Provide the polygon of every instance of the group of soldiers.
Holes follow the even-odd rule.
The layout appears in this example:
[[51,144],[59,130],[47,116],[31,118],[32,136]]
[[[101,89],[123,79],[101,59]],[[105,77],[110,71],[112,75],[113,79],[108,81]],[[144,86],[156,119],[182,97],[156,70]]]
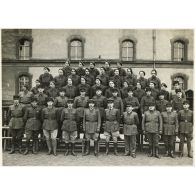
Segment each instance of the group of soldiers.
[[[178,81],[173,82],[174,89],[170,92],[166,91],[167,85],[161,82],[155,69],[151,70],[151,76],[147,79],[143,70],[139,71],[139,77],[133,73],[132,68],[123,69],[121,61],[117,63],[117,68],[111,68],[109,62],[106,61],[104,66],[100,67],[100,72],[95,66],[94,62],[90,63],[89,68],[85,68],[83,62],[80,61],[77,69],[71,68],[69,61],[66,61],[64,67],[58,70],[59,75],[54,77],[50,73],[50,67],[43,67],[44,72],[36,81],[36,86],[31,89],[26,85],[23,86],[23,90],[13,97],[15,103],[10,106],[8,114],[10,120],[9,127],[12,137],[12,142],[10,154],[15,153],[16,144],[22,154],[22,140],[25,129],[26,143],[24,154],[27,155],[30,149],[30,141],[32,138],[32,152],[37,154],[39,142],[38,136],[41,132],[45,137],[48,149],[48,155],[52,154],[57,155],[56,151],[57,147],[57,137],[62,138],[65,143],[65,153],[66,157],[70,153],[75,156],[75,141],[80,138],[81,133],[85,133],[83,139],[87,148],[84,155],[90,155],[90,140],[94,140],[94,155],[98,156],[98,142],[100,139],[100,134],[104,134],[106,146],[106,154],[109,155],[109,143],[112,138],[114,149],[114,154],[118,156],[117,147],[117,143],[121,134],[124,134],[125,148],[125,156],[131,155],[134,159],[136,156],[136,140],[142,132],[145,136],[145,140],[149,142],[149,151],[148,156],[159,158],[159,140],[162,135],[165,145],[165,156],[169,156],[175,159],[175,144],[176,136],[180,138],[179,151],[179,156],[182,157],[184,153],[184,146],[185,138],[187,141],[188,157],[192,158],[192,153],[191,144],[193,128],[193,113],[189,108],[189,103],[186,99],[185,92],[182,90]],[[120,124],[123,124],[123,130],[120,129]]]

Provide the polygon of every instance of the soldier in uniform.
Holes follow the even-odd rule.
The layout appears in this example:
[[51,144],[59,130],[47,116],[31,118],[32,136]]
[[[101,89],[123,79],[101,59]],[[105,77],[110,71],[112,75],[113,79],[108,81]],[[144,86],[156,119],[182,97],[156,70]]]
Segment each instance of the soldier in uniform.
[[47,107],[42,110],[42,117],[43,125],[42,125],[44,136],[45,136],[48,149],[48,153],[46,154],[50,155],[52,153],[52,149],[53,149],[53,153],[55,157],[57,155],[56,151],[57,147],[57,141],[56,139],[58,131],[58,115],[57,108],[54,107],[53,104],[54,101],[53,98],[48,97],[47,100]]
[[104,95],[104,92],[106,87],[101,84],[101,81],[99,77],[98,76],[95,80],[95,86],[94,84],[91,88],[91,93],[90,97],[92,97],[96,94],[96,90],[97,88],[101,88]]
[[164,111],[161,113],[163,124],[163,136],[165,145],[165,149],[166,151],[165,156],[168,157],[169,155],[173,158],[175,158],[174,151],[175,146],[174,148],[175,137],[178,133],[178,118],[176,113],[172,111],[172,105],[171,103],[167,103],[166,106],[166,111]]
[[22,142],[24,127],[24,123],[23,119],[25,111],[24,106],[22,106],[19,102],[19,97],[18,95],[14,95],[13,98],[14,102],[13,105],[10,106],[8,112],[8,118],[10,119],[9,124],[9,130],[11,134],[12,137],[11,142],[11,151],[8,153],[11,154],[15,153],[15,148],[17,143],[19,149],[19,153],[22,153]]
[[48,90],[47,89],[46,93],[49,97],[53,98],[53,101],[58,95],[58,90],[55,85],[55,82],[54,81],[50,81],[50,86]]
[[131,68],[127,68],[126,73],[127,71],[127,76],[125,76],[124,80],[128,82],[129,86],[131,86],[136,87],[136,83],[137,81],[136,77],[133,73],[132,69]]
[[136,88],[133,92],[134,96],[137,97],[137,98],[140,104],[142,98],[145,94],[145,90],[141,88],[141,83],[139,82],[136,83]]
[[173,88],[175,89],[171,90],[170,95],[170,99],[171,101],[177,96],[176,93],[177,95],[177,90],[181,90],[182,94],[182,98],[185,99],[186,99],[185,91],[181,89],[181,87],[179,81],[174,81],[173,84]]
[[149,84],[150,89],[151,87],[151,96],[153,96],[155,100],[157,100],[159,92],[159,91],[156,87],[155,89],[155,85],[156,85],[154,81],[151,81]]
[[41,122],[41,109],[37,104],[37,100],[34,96],[31,100],[31,105],[30,107],[26,109],[24,117],[24,121],[26,122],[25,128],[26,140],[26,149],[24,153],[24,155],[27,155],[29,152],[30,142],[30,140],[32,137],[33,145],[32,153],[35,154],[38,152],[38,147],[39,143],[38,136],[40,132],[42,123]]
[[48,97],[44,92],[44,88],[41,84],[38,88],[38,93],[34,96],[37,100],[38,101],[38,105],[42,110],[46,105],[46,98]]
[[77,96],[74,101],[74,108],[76,108],[78,116],[77,126],[78,132],[78,138],[80,137],[80,133],[82,133],[82,125],[83,119],[84,109],[87,108],[89,97],[87,96],[86,95],[85,89],[82,89],[81,87],[80,92],[80,96]]
[[156,158],[160,158],[159,153],[159,136],[162,132],[162,118],[160,112],[155,110],[155,103],[151,102],[149,105],[149,110],[145,112],[142,121],[142,126],[143,134],[147,134],[147,136],[149,143],[149,152],[148,156],[151,157],[154,155]]
[[105,72],[109,79],[111,79],[109,78],[114,76],[114,72],[112,68],[110,67],[110,63],[107,61],[105,61],[105,67],[104,65],[105,69]]
[[106,138],[106,155],[110,154],[109,153],[109,142],[111,137],[112,137],[114,144],[114,154],[117,155],[118,155],[117,148],[117,140],[119,136],[120,120],[120,111],[118,109],[114,108],[114,100],[110,98],[107,100],[108,106],[109,107],[105,110],[106,114],[106,118],[105,129],[104,134]]
[[48,67],[44,67],[44,69],[43,67],[44,73],[40,75],[39,79],[41,83],[41,85],[45,88],[43,89],[47,89],[49,87],[50,81],[54,80],[53,79],[53,77],[50,73],[49,74],[50,70]]
[[95,62],[90,62],[89,67],[89,71],[90,75],[94,76],[93,77],[93,79],[94,81],[99,74],[100,74],[98,69],[95,68]]
[[97,156],[98,154],[98,138],[100,130],[101,121],[101,117],[100,114],[99,109],[96,109],[95,106],[94,100],[90,99],[88,102],[89,106],[84,112],[83,123],[83,130],[85,133],[85,137],[87,145],[86,146],[86,151],[84,155],[85,156],[90,154],[90,139],[94,140],[94,155]]
[[157,109],[160,113],[166,111],[166,105],[168,102],[168,101],[164,99],[164,94],[165,93],[161,92],[158,94],[159,100],[156,100],[156,111]]
[[117,89],[118,93],[118,96],[121,97],[121,94],[119,89],[114,87],[116,86],[115,85],[113,80],[110,80],[109,82],[109,86],[105,91],[105,97],[107,98],[111,98],[112,96],[113,90]]
[[94,76],[90,74],[89,68],[86,68],[85,71],[85,76],[84,76],[87,84],[90,86],[93,86],[94,84]]
[[64,76],[63,68],[62,70],[61,67],[58,71],[58,76],[56,76],[54,77],[54,81],[56,85],[56,89],[57,87],[58,89],[64,87],[67,83],[67,77]]
[[172,101],[173,109],[174,111],[178,112],[183,109],[183,103],[185,100],[186,99],[182,98],[182,93],[181,89],[177,89],[176,91],[176,95]]
[[134,105],[132,103],[128,103],[126,106],[126,112],[124,112],[123,117],[124,124],[123,129],[124,133],[125,147],[125,156],[131,155],[134,158],[136,158],[136,136],[138,132],[137,129],[137,125],[139,124],[139,120],[138,116],[136,112],[133,112],[133,109]]
[[74,156],[76,156],[75,151],[75,142],[77,135],[77,121],[78,117],[77,116],[77,112],[75,108],[73,108],[73,101],[74,100],[70,99],[67,101],[68,107],[63,109],[61,116],[62,130],[62,136],[65,143],[65,150],[66,150],[64,155],[67,156],[69,153],[69,143],[71,146],[71,154]]
[[164,99],[168,101],[169,101],[170,97],[169,99],[169,92],[165,89],[167,89],[167,85],[165,83],[161,83],[161,87],[160,92],[162,92],[164,95]]
[[108,86],[109,78],[109,77],[106,73],[106,71],[104,67],[100,67],[100,75],[98,75],[98,77],[101,81],[101,84],[106,87]]
[[81,80],[81,82],[78,86],[77,91],[78,89],[78,94],[79,94],[81,89],[85,89],[86,95],[86,96],[90,96],[91,90],[90,84],[89,86],[86,82],[85,76],[84,78],[82,75]]
[[70,61],[68,60],[66,60],[63,68],[62,69],[64,73],[64,75],[67,79],[71,74],[71,70],[72,70],[70,66]]
[[139,71],[139,78],[137,79],[137,83],[138,81],[141,85],[141,88],[145,90],[145,89],[148,85],[148,81],[145,77],[146,73],[145,75],[145,71],[141,71],[143,70]]
[[156,69],[154,69],[151,71],[151,75],[153,75],[149,78],[148,79],[148,85],[149,85],[151,81],[155,83],[155,88],[159,90],[160,90],[161,86],[161,82],[159,78],[157,77],[157,73]]
[[32,88],[31,91],[33,94],[34,95],[36,95],[38,92],[38,87],[39,87],[41,83],[40,84],[40,80],[37,79],[35,82],[35,87]]
[[123,80],[126,75],[126,73],[125,69],[122,68],[122,62],[117,62],[117,69],[119,70],[119,74],[122,78]]
[[76,71],[76,73],[80,78],[85,75],[84,63],[81,61],[79,61],[78,68]]
[[64,87],[62,88],[65,90],[66,96],[70,99],[74,99],[77,95],[77,90],[76,86],[73,86],[72,79],[69,77],[67,81],[67,85]]
[[112,81],[113,80],[116,87],[120,89],[122,88],[123,81],[123,77],[119,75],[119,71],[120,70],[116,69],[114,71],[114,76],[112,77]]
[[183,110],[181,110],[178,112],[179,130],[180,145],[179,150],[180,148],[180,157],[183,157],[183,152],[185,137],[187,141],[188,158],[193,158],[191,148],[191,141],[193,138],[193,111],[189,110],[189,101],[184,101],[183,104]]
[[80,83],[80,78],[76,73],[76,69],[74,68],[72,68],[70,77],[72,80],[73,85],[77,87]]

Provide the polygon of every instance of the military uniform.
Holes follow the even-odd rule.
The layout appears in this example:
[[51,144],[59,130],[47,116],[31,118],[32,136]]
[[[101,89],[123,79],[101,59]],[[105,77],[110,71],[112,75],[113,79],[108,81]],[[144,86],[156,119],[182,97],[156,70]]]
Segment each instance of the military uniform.
[[135,112],[127,113],[129,112],[124,112],[123,117],[124,124],[123,129],[124,133],[125,145],[125,155],[127,155],[131,153],[133,157],[135,157],[136,149],[136,136],[138,133],[137,126],[139,123],[139,119],[137,113]]
[[169,112],[165,111],[161,113],[163,124],[163,135],[165,144],[166,154],[167,157],[170,152],[170,154],[173,158],[174,157],[173,152],[174,154],[174,147],[175,137],[178,132],[178,118],[176,113],[174,112]]
[[164,99],[168,101],[169,101],[170,97],[169,99],[169,92],[165,90],[163,90],[161,89],[159,93],[163,93],[164,95]]
[[121,96],[121,98],[124,99],[128,97],[128,87],[124,87],[120,90]]
[[151,96],[153,96],[156,101],[157,99],[159,94],[159,90],[155,88],[151,88]]
[[30,106],[31,100],[32,96],[33,98],[33,93],[30,91],[21,91],[20,93],[19,91],[19,95],[20,99],[19,100],[22,105],[26,108]]
[[27,108],[25,112],[24,119],[24,121],[26,121],[25,129],[26,139],[26,149],[25,154],[27,154],[29,150],[30,139],[32,138],[33,140],[33,153],[37,153],[38,149],[38,145],[39,143],[38,139],[38,135],[40,132],[42,124],[41,121],[41,108],[37,106],[35,106],[35,107],[31,105],[31,107]]
[[159,78],[157,77],[152,77],[148,78],[148,86],[150,82],[153,82],[155,84],[155,88],[159,90],[160,90],[161,86],[161,82]]
[[[159,140],[159,134],[161,134],[162,130],[162,119],[161,115],[159,111],[149,111],[149,110],[145,112],[142,121],[142,129],[145,134],[146,132],[147,137],[149,142],[150,156],[153,156],[153,149],[155,149],[155,154],[156,158],[158,156]],[[150,106],[155,104],[153,103],[151,103]]]
[[116,87],[117,88],[121,89],[122,87],[123,81],[123,77],[122,77],[119,75],[115,75],[112,77],[112,81],[113,80]]
[[66,77],[63,75],[59,75],[54,78],[55,85],[56,83],[56,88],[59,88],[57,89],[64,87],[67,83],[67,77]]
[[72,78],[72,83],[74,86],[78,86],[80,83],[80,77],[79,76],[75,74],[76,75],[70,75],[71,80]]
[[145,95],[145,91],[142,89],[136,88],[138,89],[135,89],[133,93],[135,97],[137,97],[139,102],[141,102],[142,97]]
[[37,100],[38,101],[38,105],[40,108],[44,108],[46,105],[46,99],[49,97],[44,93],[39,93],[34,96]]
[[64,76],[67,77],[71,75],[72,68],[69,66],[65,66],[67,67],[63,67],[62,69],[64,73]]
[[120,111],[120,115],[122,115],[124,111],[124,107],[123,102],[121,98],[122,97],[114,97],[113,95],[112,100],[113,98],[114,108],[115,108],[119,110]]
[[146,96],[143,96],[140,103],[141,112],[143,115],[145,111],[147,111],[150,104],[151,103],[155,103],[155,101],[154,97],[150,95],[151,96],[144,95]]
[[94,77],[90,75],[86,75],[84,76],[86,81],[86,82],[89,86],[93,86],[94,84]]
[[127,105],[130,104],[132,104],[133,108],[134,106],[134,111],[137,112],[138,112],[138,110],[140,106],[138,99],[136,97],[132,97],[128,96],[128,97],[124,99],[124,110],[125,110]]
[[[176,96],[177,98],[176,91],[177,90],[171,90],[170,95],[170,100],[173,100]],[[181,89],[182,94],[182,98],[185,99],[186,99],[185,91]]]
[[24,118],[25,108],[20,104],[17,105],[11,105],[9,108],[8,112],[8,116],[10,120],[8,125],[9,127],[10,132],[12,137],[12,146],[10,154],[14,153],[15,151],[15,147],[17,143],[18,145],[20,154],[22,151],[22,139],[24,131],[24,123],[23,116]]
[[77,69],[76,70],[76,74],[80,77],[84,76],[85,74],[85,69],[80,67]]
[[166,106],[168,102],[168,101],[164,99],[162,100],[157,100],[156,103],[156,110],[160,111],[158,112],[162,112],[166,111]]
[[41,84],[45,89],[49,87],[50,81],[54,80],[53,79],[53,76],[52,75],[48,73],[43,73],[45,74],[41,74],[39,78],[39,79],[41,83]]
[[124,69],[120,67],[118,68],[119,72],[119,74],[123,79],[126,75],[126,73],[125,69]]
[[135,87],[137,82],[137,80],[134,75],[127,75],[124,79],[125,82],[126,80],[129,85],[130,86],[131,86]]
[[67,85],[64,87],[63,88],[67,97],[73,99],[77,96],[77,91],[76,87],[72,85],[70,86],[71,85]]
[[106,68],[105,66],[105,73],[109,78],[114,76],[114,70],[112,68],[108,67]]
[[36,86],[32,88],[31,91],[33,94],[34,95],[36,95],[38,92],[38,86]]
[[186,99],[180,98],[177,96],[175,96],[172,102],[173,108],[173,110],[178,112],[183,109],[183,103],[185,100]]
[[143,77],[139,77],[137,80],[137,83],[138,81],[141,85],[141,88],[144,89],[148,86],[148,80],[147,79]]
[[99,69],[93,68],[89,68],[89,72],[91,76],[92,75],[93,76],[93,80],[95,80],[98,75],[100,74],[98,70]]
[[80,90],[83,89],[85,90],[86,94],[86,96],[90,96],[91,92],[91,88],[90,85],[86,84],[79,84],[78,87],[77,92],[78,90],[77,94],[79,94]]
[[101,88],[102,92],[103,95],[105,92],[106,87],[102,85],[102,84],[98,86],[98,84],[97,86],[96,84],[92,86],[91,89],[91,93],[90,97],[93,97],[96,93],[97,88]]
[[193,138],[193,111],[189,110],[180,110],[178,113],[179,128],[180,144],[180,156],[183,156],[183,150],[185,138],[187,139],[187,143],[188,155],[190,157],[192,157],[191,152],[191,141]]
[[50,87],[46,92],[46,93],[48,96],[53,98],[54,100],[58,95],[58,89],[56,88],[52,88]]
[[114,88],[108,87],[105,92],[105,96],[106,98],[110,98],[114,95],[112,94],[115,89],[117,89],[118,93],[118,96],[121,97],[121,94],[119,89],[118,88]]
[[99,76],[98,74],[98,78],[101,80],[101,84],[104,86],[108,86],[109,78],[106,74],[100,74]]

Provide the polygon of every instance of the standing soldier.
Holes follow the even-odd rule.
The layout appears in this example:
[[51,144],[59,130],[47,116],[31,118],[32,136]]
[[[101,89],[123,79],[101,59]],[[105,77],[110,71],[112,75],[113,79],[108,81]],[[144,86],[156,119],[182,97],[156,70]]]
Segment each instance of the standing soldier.
[[149,86],[150,82],[154,82],[155,84],[155,88],[159,90],[160,90],[161,86],[161,82],[159,78],[157,77],[157,73],[156,69],[154,69],[151,71],[151,75],[153,75],[149,78],[148,79],[148,84]]
[[40,132],[41,128],[41,109],[37,104],[37,99],[33,97],[31,100],[31,105],[30,107],[26,109],[24,117],[24,121],[26,122],[25,128],[26,140],[26,151],[25,149],[24,155],[27,155],[29,152],[30,142],[31,137],[33,141],[33,146],[32,153],[35,154],[38,152],[38,147],[39,143],[38,136]]
[[76,108],[78,116],[78,120],[77,122],[78,128],[77,126],[78,132],[78,138],[80,138],[80,133],[82,133],[82,128],[84,109],[87,107],[88,103],[89,97],[84,94],[86,94],[85,89],[82,89],[81,87],[80,92],[80,96],[77,96],[74,101],[74,108]]
[[146,72],[141,70],[139,73],[139,78],[137,79],[137,83],[138,81],[141,85],[141,88],[145,90],[148,85],[148,81],[145,77],[146,74],[144,73]]
[[153,96],[155,100],[157,100],[159,92],[159,91],[156,87],[155,89],[155,85],[156,85],[154,81],[151,81],[149,84],[150,89],[151,87],[151,96]]
[[54,77],[54,81],[56,85],[56,89],[57,87],[58,89],[64,87],[66,85],[67,81],[67,77],[64,76],[64,74],[63,69],[59,69],[58,72],[58,76]]
[[67,79],[71,74],[71,70],[72,70],[70,66],[70,61],[68,60],[66,60],[63,68],[62,69],[64,73],[64,75]]
[[129,86],[131,86],[135,88],[136,86],[137,78],[136,80],[136,75],[134,75],[132,69],[131,68],[127,68],[126,73],[127,71],[127,76],[123,79],[128,82]]
[[40,75],[39,79],[41,83],[41,84],[44,88],[45,89],[47,90],[48,86],[49,88],[50,81],[54,80],[53,79],[53,77],[50,73],[49,74],[50,70],[48,67],[44,67],[44,69],[43,67],[44,73]]
[[71,143],[71,154],[74,156],[76,156],[75,151],[75,142],[77,135],[77,113],[76,109],[73,108],[73,101],[74,100],[70,99],[67,101],[68,107],[63,109],[61,116],[62,129],[63,133],[62,134],[63,139],[65,143],[65,150],[66,150],[64,155],[67,156],[69,153],[69,143]]
[[165,149],[166,151],[165,156],[168,157],[169,155],[173,158],[175,158],[174,151],[174,147],[175,137],[178,133],[178,120],[177,115],[176,113],[172,111],[172,105],[171,103],[167,103],[166,106],[166,111],[164,111],[161,113],[163,124],[163,136],[165,145]]
[[137,129],[137,125],[139,124],[139,120],[138,116],[136,112],[133,112],[133,104],[129,103],[126,107],[126,113],[125,111],[123,116],[124,120],[124,127],[123,127],[125,143],[125,156],[131,155],[134,158],[136,158],[136,136],[138,132]]
[[38,92],[35,96],[38,102],[38,106],[42,109],[46,106],[46,100],[48,96],[44,93],[44,88],[41,84],[38,88]]
[[77,74],[80,78],[85,75],[84,63],[81,61],[79,61],[78,68],[76,71]]
[[177,89],[176,91],[176,95],[172,101],[173,109],[174,111],[178,112],[183,109],[183,102],[187,99],[182,98],[182,93],[181,89]]
[[160,113],[166,111],[166,105],[168,102],[168,101],[164,99],[164,94],[162,91],[160,92],[158,98],[159,96],[159,100],[156,100],[156,111],[157,109]]
[[8,153],[11,154],[15,153],[15,147],[17,143],[19,149],[19,153],[22,153],[22,142],[24,126],[24,122],[23,119],[25,110],[23,106],[19,103],[19,96],[17,95],[15,95],[13,96],[14,104],[9,107],[8,116],[10,120],[9,123],[9,129],[12,137],[11,142],[11,151]]
[[121,94],[121,98],[124,99],[128,97],[128,91],[129,85],[127,81],[123,81],[123,85],[122,89],[120,89]]
[[53,153],[55,157],[57,155],[56,151],[57,147],[57,143],[56,136],[57,138],[58,129],[57,108],[54,107],[53,104],[54,101],[53,98],[49,98],[51,97],[47,98],[47,107],[42,110],[42,118],[43,124],[42,126],[44,135],[46,139],[46,141],[48,148],[48,153],[46,154],[50,155],[52,151],[52,147],[53,149]]
[[149,152],[148,156],[151,157],[152,157],[154,154],[156,158],[160,158],[159,153],[159,134],[163,133],[162,132],[162,118],[160,112],[155,110],[155,103],[150,103],[149,106],[149,110],[145,112],[142,121],[142,129],[144,134],[147,134],[147,136],[149,143]]
[[55,85],[55,82],[54,81],[50,81],[50,86],[48,90],[47,89],[46,93],[49,97],[53,98],[53,101],[58,95],[58,90]]
[[97,156],[98,154],[98,138],[100,130],[101,120],[100,114],[99,110],[95,108],[94,100],[90,99],[88,102],[89,106],[89,108],[84,111],[83,124],[83,129],[85,133],[86,143],[87,141],[86,151],[84,155],[85,156],[90,154],[90,139],[94,140],[94,155]]
[[108,109],[105,110],[106,114],[106,118],[105,129],[104,134],[106,138],[106,155],[110,154],[109,153],[109,142],[111,137],[112,137],[114,145],[114,154],[117,155],[118,155],[117,148],[117,140],[119,136],[120,120],[120,112],[119,110],[114,108],[114,100],[110,98],[110,99],[107,100],[108,105]]
[[193,138],[193,111],[189,110],[189,101],[184,101],[183,104],[183,110],[180,110],[178,113],[179,128],[180,146],[180,157],[183,157],[183,152],[185,137],[187,140],[187,144],[188,156],[189,158],[193,158],[191,151],[191,141]]
[[77,95],[77,89],[74,85],[73,87],[72,79],[69,77],[67,81],[67,85],[64,87],[63,88],[65,91],[67,97],[71,99],[74,99]]
[[137,97],[140,104],[142,98],[145,94],[145,90],[141,88],[141,86],[140,82],[137,82],[136,87],[136,88],[133,93],[135,97]]
[[40,80],[37,79],[35,82],[35,87],[32,88],[31,91],[33,94],[34,95],[36,95],[38,92],[38,87],[39,87],[41,83],[40,84]]

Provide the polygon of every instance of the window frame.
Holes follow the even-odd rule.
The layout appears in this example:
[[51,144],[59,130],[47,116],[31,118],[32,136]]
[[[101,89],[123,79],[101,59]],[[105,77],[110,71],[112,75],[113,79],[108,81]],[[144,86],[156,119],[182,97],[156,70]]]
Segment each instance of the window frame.
[[172,83],[171,84],[171,89],[173,89],[173,84],[175,80],[175,78],[180,77],[182,77],[184,82],[183,85],[184,83],[184,90],[183,88],[184,91],[188,89],[188,82],[189,76],[185,74],[181,73],[177,73],[171,76],[171,78]]

